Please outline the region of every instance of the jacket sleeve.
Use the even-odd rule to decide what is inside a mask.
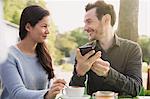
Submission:
[[[86,75],[86,73],[84,76],[80,76],[77,74],[76,67],[77,61],[75,59],[74,72],[73,70],[73,75],[69,84],[71,86],[78,86],[85,87]]]
[[[48,90],[47,89],[43,90],[30,90],[25,87],[22,80],[21,76],[19,75],[19,71],[17,70],[16,63],[14,57],[10,56],[8,56],[8,59],[4,63],[0,65],[0,72],[2,83],[3,83],[5,88],[6,88],[8,92],[10,97],[14,97],[11,99],[43,99],[43,98],[45,94]]]
[[[105,83],[109,84],[111,86],[116,87],[114,88],[118,89],[119,93],[121,93],[125,95],[137,96],[139,94],[142,84],[141,70],[142,60],[142,53],[140,48],[137,44],[136,46],[132,47],[132,49],[129,54],[128,56],[129,56],[127,61],[126,68],[123,75],[122,73],[121,73],[112,68],[110,70],[108,74],[108,77],[105,78]]]

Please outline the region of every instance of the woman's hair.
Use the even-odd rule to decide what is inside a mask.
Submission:
[[[21,15],[19,30],[19,35],[21,40],[22,40],[26,37],[27,33],[27,29],[26,31],[25,27],[28,22],[33,28],[41,19],[42,21],[43,17],[48,16],[50,15],[49,11],[42,8],[42,7],[36,5],[33,5],[26,7],[23,11]],[[50,56],[47,48],[45,42],[41,42],[43,43],[38,43],[36,47],[36,51],[38,59],[38,60],[44,69],[47,71],[48,75],[48,79],[50,79],[54,77],[54,74],[52,66],[52,61],[51,56]]]
[[[114,26],[116,19],[116,15],[113,5],[105,3],[103,0],[100,0],[96,1],[96,2],[92,4],[92,3],[87,4],[85,8],[86,12],[87,11],[93,8],[96,8],[96,11],[97,17],[100,21],[105,14],[109,14],[111,17],[111,25]]]

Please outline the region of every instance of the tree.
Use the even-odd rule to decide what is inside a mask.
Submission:
[[[70,52],[76,48],[77,47],[77,43],[75,42],[75,38],[70,35],[70,32],[62,34],[59,34],[57,37],[57,41],[56,39],[57,43],[56,41],[56,47],[62,52],[64,56],[69,57],[70,56]]]
[[[150,38],[146,36],[141,36],[139,39],[138,43],[139,43],[142,49],[143,55],[143,61],[149,63],[150,63]]]
[[[81,46],[87,43],[88,41],[87,33],[84,32],[83,28],[80,27],[72,31],[71,32],[71,36],[74,37],[75,41],[78,45],[77,47]]]
[[[138,20],[139,4],[139,0],[120,0],[120,6],[119,17],[119,21],[117,33],[119,36],[124,38],[127,39],[134,41],[136,41],[137,43],[138,37]]]
[[[13,23],[18,24],[19,24],[19,20],[21,12],[26,3],[25,0],[3,0],[4,4],[4,19]]]
[[[21,13],[23,9],[27,6],[35,4],[39,5],[43,7],[45,7],[46,4],[44,0],[3,0],[4,4],[4,19],[13,23],[17,24],[18,26],[19,22]]]
[[[49,33],[47,42],[48,44],[48,48],[50,51],[50,53],[54,63],[56,63],[59,59],[59,57],[62,57],[60,50],[57,49],[55,45],[56,41],[56,34],[57,28],[54,23],[52,19],[50,21],[50,27],[49,32],[51,33]]]
[[[26,0],[26,6],[32,5],[36,4],[41,6],[44,7],[45,7],[46,3],[45,0]]]
[[[3,0],[4,2],[4,16],[5,20],[9,21],[18,25],[20,20],[20,16],[23,9],[27,6],[37,4],[35,5],[39,5],[45,8],[46,6],[46,4],[44,0]],[[55,46],[56,36],[56,27],[53,21],[51,19],[50,23],[51,21],[50,26],[52,27],[48,30],[50,31],[50,35],[48,37],[47,44],[48,42],[48,47],[50,51],[51,56],[52,56],[53,61],[57,60],[57,57],[61,56],[59,55],[60,51],[58,49],[57,50]]]

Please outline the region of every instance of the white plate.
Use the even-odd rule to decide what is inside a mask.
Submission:
[[[90,99],[90,96],[89,95],[85,95],[81,97],[70,97],[63,95],[59,97],[62,97],[57,99],[62,99],[60,98],[65,99]]]
[[[137,96],[138,99],[150,99],[150,96]]]

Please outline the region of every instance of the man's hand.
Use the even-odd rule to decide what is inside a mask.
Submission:
[[[100,58],[96,60],[93,64],[91,68],[91,70],[97,74],[98,76],[102,76],[106,77],[107,76],[110,69],[110,63],[107,61],[105,61]]]
[[[78,75],[82,76],[86,74],[85,73],[91,69],[92,65],[95,61],[101,57],[101,52],[98,52],[94,55],[93,54],[96,52],[93,50],[89,52],[83,56],[81,55],[80,50],[81,49],[77,49],[76,54],[77,54],[76,59],[77,61],[76,70],[78,74]],[[94,56],[90,57],[92,54]]]

